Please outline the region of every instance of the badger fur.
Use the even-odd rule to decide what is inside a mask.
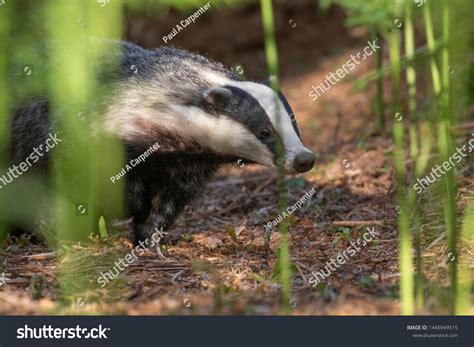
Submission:
[[[275,144],[279,135],[285,148],[283,165],[288,173],[306,172],[312,168],[315,156],[303,144],[291,109],[283,95],[277,95],[265,84],[241,80],[223,65],[187,51],[166,46],[151,50],[144,49],[132,43],[121,42],[118,49],[112,49],[116,44],[112,45],[109,54],[120,58],[121,66],[119,70],[104,69],[99,79],[113,82],[113,88],[100,115],[100,131],[119,139],[126,149],[128,160],[136,158],[158,142],[159,148],[145,161],[126,174],[126,194],[129,212],[133,219],[135,241],[148,239],[158,230],[168,228],[193,197],[198,193],[220,165],[240,160],[271,166],[275,165]],[[16,162],[28,155],[33,145],[45,140],[51,130],[48,100],[38,100],[15,111],[12,126],[12,156]],[[47,156],[38,165],[48,167]]]

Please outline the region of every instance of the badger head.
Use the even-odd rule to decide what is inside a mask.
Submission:
[[[171,74],[169,67],[146,81],[132,79],[122,88],[108,108],[106,113],[105,130],[119,137],[128,144],[138,145],[145,148],[159,141],[161,151],[178,152],[188,154],[210,152],[227,161],[240,159],[269,166],[275,166],[277,159],[277,143],[280,138],[284,147],[282,162],[286,172],[290,174],[306,172],[312,168],[315,160],[314,154],[303,145],[294,115],[288,103],[281,93],[277,94],[265,84],[239,80],[223,73],[218,74],[214,71],[203,72],[202,66],[194,63],[180,62],[179,69]]]
[[[216,150],[224,151],[228,154],[246,160],[268,166],[276,165],[277,156],[276,147],[279,137],[284,145],[283,157],[281,160],[286,172],[290,174],[308,172],[314,165],[315,157],[311,150],[303,145],[293,112],[283,94],[274,92],[271,88],[264,84],[252,82],[228,81],[218,86],[212,86],[204,91],[199,106],[205,113],[210,114],[214,117],[217,125],[214,131],[224,137]]]

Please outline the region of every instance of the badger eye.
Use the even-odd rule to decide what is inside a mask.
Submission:
[[[270,137],[270,135],[271,135],[269,131],[264,130],[260,132],[260,136],[262,139],[266,139]]]

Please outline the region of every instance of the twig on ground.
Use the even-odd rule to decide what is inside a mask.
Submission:
[[[57,252],[50,252],[48,253],[43,253],[26,256],[28,259],[33,260],[45,260],[54,258],[57,256]]]
[[[384,221],[378,220],[374,220],[370,221],[335,221],[331,222],[331,225],[338,226],[355,226],[374,225],[380,225],[380,226],[384,224]]]

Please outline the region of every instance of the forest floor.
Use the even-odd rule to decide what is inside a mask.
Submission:
[[[374,136],[374,115],[371,110],[372,88],[359,93],[352,91],[352,82],[374,68],[373,58],[362,61],[349,76],[335,85],[314,103],[308,95],[312,85],[322,82],[326,74],[337,69],[366,45],[365,33],[344,28],[344,13],[335,7],[318,15],[303,2],[288,9],[276,8],[277,30],[282,78],[282,90],[291,104],[298,121],[304,143],[318,154],[317,162],[312,172],[287,179],[289,206],[314,188],[315,194],[290,217],[289,239],[293,274],[291,308],[294,315],[399,315],[398,287],[399,281],[394,172],[390,153],[393,149],[390,132],[384,136]],[[169,231],[173,234],[184,233],[178,243],[161,247],[162,257],[155,249],[145,253],[119,275],[119,279],[103,288],[98,288],[96,281],[98,273],[108,271],[118,256],[130,253],[132,246],[126,237],[127,223],[120,225],[124,233],[110,231],[111,239],[105,242],[94,238],[91,245],[74,244],[68,256],[58,255],[43,245],[22,240],[9,244],[5,250],[7,283],[0,290],[0,314],[82,313],[139,314],[279,314],[282,308],[280,288],[274,277],[278,270],[276,259],[280,236],[276,231],[270,237],[270,256],[265,256],[263,226],[277,216],[276,176],[273,171],[257,166],[236,164],[225,168],[209,183],[205,192],[190,205]],[[203,53],[230,66],[240,64],[246,76],[255,79],[264,77],[265,65],[259,11],[255,8],[202,17],[192,28],[179,34],[171,44]],[[183,16],[172,12],[164,20],[156,21],[129,14],[128,38],[148,47],[160,45],[162,38]],[[315,289],[308,281],[312,273],[324,268],[327,262],[343,252],[368,229],[373,227],[378,236],[358,251],[319,285]],[[439,230],[437,235],[428,237],[429,253],[425,254],[427,264],[434,264],[440,291],[447,287],[446,247],[437,239],[443,234]],[[472,188],[473,181],[466,170],[462,183],[461,196]],[[390,91],[386,88],[386,99],[390,100]]]

